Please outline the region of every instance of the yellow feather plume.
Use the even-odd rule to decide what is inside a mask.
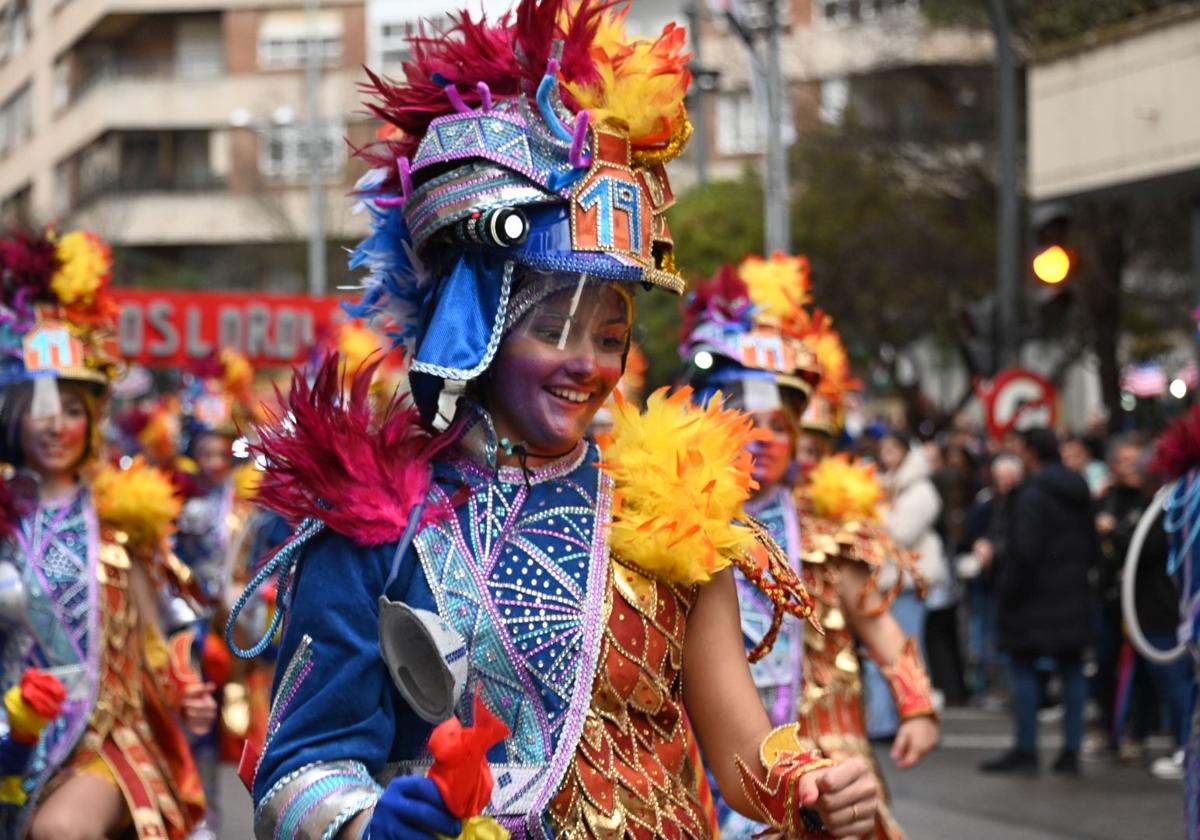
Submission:
[[[254,377],[254,369],[248,359],[238,351],[230,348],[220,350],[220,359],[223,371],[221,381],[222,386],[227,393],[238,396],[244,394],[248,389]]]
[[[669,22],[657,38],[630,40],[626,34],[624,20],[630,7],[620,8],[611,8],[602,15],[591,52],[599,79],[585,84],[567,81],[565,86],[581,108],[590,111],[592,125],[606,125],[626,131],[635,146],[642,147],[666,144],[686,119],[685,95],[692,76],[688,66],[690,54],[686,53],[686,30]]]
[[[60,266],[50,281],[51,288],[64,306],[86,308],[92,306],[109,280],[112,266],[111,250],[97,235],[86,231],[73,231],[57,239],[56,251]]]
[[[821,377],[817,387],[817,393],[831,402],[839,409],[847,391],[860,389],[863,384],[852,375],[849,357],[839,334],[833,325],[832,319],[820,310],[816,310],[809,319],[803,337],[804,342],[817,358]]]
[[[874,520],[878,518],[879,504],[883,497],[883,491],[873,465],[853,461],[843,453],[823,459],[812,471],[809,477],[809,493],[815,511],[819,516],[839,522]]]
[[[761,317],[777,321],[785,326],[796,325],[807,316],[803,308],[811,299],[810,292],[811,288],[808,259],[803,256],[790,256],[777,252],[767,259],[756,256],[747,257],[738,267],[739,278],[745,283],[751,300],[756,306]]]
[[[126,533],[131,547],[141,551],[150,551],[156,548],[173,532],[182,504],[167,474],[149,465],[139,455],[125,471],[113,465],[106,465],[99,470],[92,483],[92,492],[99,520],[108,527]]]
[[[650,396],[642,413],[618,394],[615,399],[613,432],[602,440],[603,468],[615,481],[615,504],[609,544],[615,556],[661,579],[687,585],[705,582],[747,550],[755,538],[751,530],[735,521],[744,517],[744,503],[757,486],[751,477],[752,459],[746,446],[764,434],[755,430],[749,416],[722,408],[718,394],[705,409],[693,404],[691,389],[683,389],[669,397],[664,387]]]

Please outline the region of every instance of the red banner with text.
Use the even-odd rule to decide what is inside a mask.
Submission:
[[[346,319],[340,304],[348,298],[336,296],[319,297],[226,291],[156,290],[117,287],[111,290],[120,308],[118,346],[123,359],[152,367],[183,366],[207,357],[216,349],[235,348],[257,366],[290,365],[304,360],[316,336],[326,334],[330,326]]]

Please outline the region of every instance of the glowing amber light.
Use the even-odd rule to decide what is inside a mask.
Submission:
[[[1071,268],[1071,259],[1069,254],[1062,246],[1054,245],[1045,249],[1036,255],[1033,261],[1033,270],[1036,277],[1042,282],[1053,285],[1063,282],[1069,275]]]

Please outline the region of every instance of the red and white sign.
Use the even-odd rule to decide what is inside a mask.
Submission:
[[[1057,393],[1052,383],[1037,373],[1022,368],[1009,368],[996,375],[991,382],[983,387],[980,395],[985,407],[988,431],[993,438],[1000,438],[1012,431],[1018,431],[1041,426],[1053,428],[1057,421]]]
[[[255,366],[288,365],[303,361],[318,334],[324,334],[330,325],[347,319],[340,307],[345,298],[334,296],[316,297],[239,292],[209,292],[113,288],[113,295],[120,307],[118,349],[123,359],[149,366],[182,366],[209,357],[215,349],[233,348],[244,354]]]

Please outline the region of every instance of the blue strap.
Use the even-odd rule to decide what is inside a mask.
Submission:
[[[233,606],[225,630],[225,640],[230,650],[239,658],[252,659],[265,651],[278,631],[285,611],[287,590],[291,582],[291,571],[299,557],[300,548],[324,529],[324,523],[316,517],[307,517],[299,525],[293,535],[254,576],[247,585]],[[256,592],[277,573],[281,576],[277,593],[275,610],[265,635],[248,649],[240,648],[234,638],[234,629],[239,616]]]
[[[398,575],[401,561],[412,542],[425,509],[427,500],[421,500],[411,511],[407,521],[405,530],[400,539],[393,557],[389,573],[384,586],[383,594],[385,595]]]

